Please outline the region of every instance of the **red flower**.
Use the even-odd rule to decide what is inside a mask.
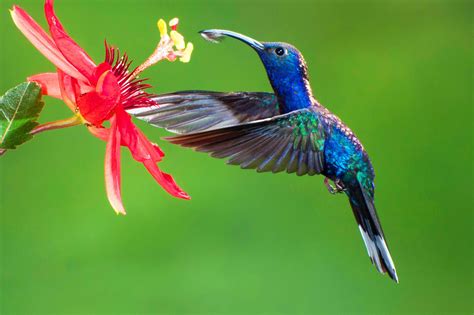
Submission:
[[[131,64],[126,54],[120,56],[118,50],[106,44],[106,54],[104,63],[96,65],[84,50],[69,36],[56,16],[53,7],[53,0],[46,0],[44,8],[50,32],[50,36],[20,7],[15,6],[11,12],[14,22],[19,29],[40,52],[56,66],[57,72],[34,75],[28,79],[41,85],[43,94],[62,99],[75,114],[73,118],[56,123],[45,124],[45,129],[54,129],[84,123],[93,135],[107,142],[105,160],[105,173],[106,189],[109,201],[117,213],[125,214],[121,196],[120,153],[120,146],[127,146],[136,161],[141,162],[158,183],[169,193],[178,198],[189,199],[188,195],[178,186],[170,175],[161,171],[156,164],[165,156],[158,146],[150,142],[146,137],[132,122],[126,110],[134,107],[151,105],[155,103],[145,90],[150,87],[136,76],[147,67],[162,59],[175,60],[178,56],[185,62],[189,61],[189,57],[192,50],[192,43],[185,48],[181,35],[176,32],[177,19],[173,19],[171,37],[167,35],[166,26],[163,21],[159,22],[162,38],[155,51],[146,62],[130,73],[129,68]],[[105,128],[102,123],[110,121],[110,128]]]

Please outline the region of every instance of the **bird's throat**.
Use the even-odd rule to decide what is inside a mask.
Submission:
[[[293,76],[289,76],[283,77],[277,79],[271,80],[271,83],[279,102],[280,110],[282,114],[290,112],[296,110],[310,107],[314,104],[314,100],[309,82],[307,79],[301,76]]]

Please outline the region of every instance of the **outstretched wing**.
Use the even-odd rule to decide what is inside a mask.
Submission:
[[[130,114],[155,126],[164,128],[172,132],[180,134],[202,131],[236,125],[242,123],[263,119],[279,115],[279,109],[277,99],[275,95],[271,93],[259,92],[235,92],[227,93],[203,91],[183,91],[174,93],[161,95],[154,98],[158,105],[147,107],[134,108],[128,111]]]
[[[211,153],[211,156],[218,158],[228,158],[228,164],[239,165],[243,168],[255,169],[259,172],[271,171],[275,173],[286,170],[289,174],[295,172],[299,175],[310,175],[319,174],[323,171],[324,159],[323,152],[325,135],[317,114],[311,109],[303,109],[286,114],[239,125],[202,132],[182,135],[165,138],[172,143],[187,147],[191,147],[198,151]]]

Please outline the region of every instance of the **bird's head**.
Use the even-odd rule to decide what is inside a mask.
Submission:
[[[301,53],[293,46],[289,44],[280,42],[261,42],[242,34],[226,30],[211,29],[199,32],[205,39],[212,42],[218,42],[226,36],[242,41],[254,49],[258,54],[265,67],[270,80],[274,89],[279,89],[280,86],[290,86],[301,82],[306,85],[308,77],[307,72],[307,67],[304,59]]]

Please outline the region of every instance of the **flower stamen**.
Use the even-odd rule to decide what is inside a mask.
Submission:
[[[193,48],[192,42],[186,45],[184,38],[177,30],[179,22],[179,18],[173,18],[169,23],[171,30],[168,36],[167,24],[162,18],[156,23],[160,33],[160,41],[152,54],[139,66],[133,71],[129,78],[130,79],[136,78],[141,72],[160,61],[166,59],[172,62],[179,58],[181,62],[185,63],[190,61]]]

